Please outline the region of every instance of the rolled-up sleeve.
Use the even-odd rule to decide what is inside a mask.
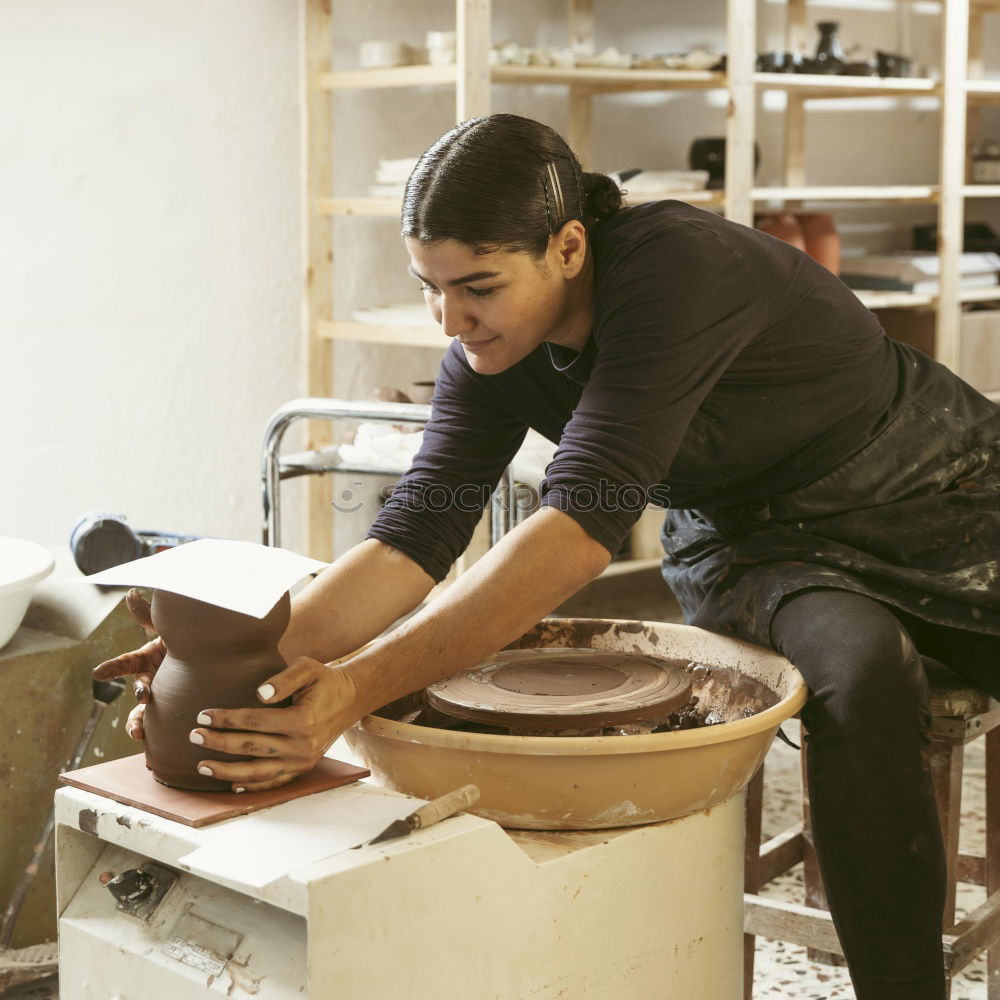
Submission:
[[[453,343],[440,369],[432,402],[432,417],[423,433],[423,443],[413,462],[378,515],[366,537],[377,539],[405,553],[438,582],[443,579],[457,557],[465,550],[493,490],[524,439],[527,424],[511,415],[498,402],[496,393],[465,362],[457,343]]]
[[[612,270],[600,276],[593,330],[597,353],[593,368],[542,484],[541,503],[565,512],[614,555],[648,503],[669,504],[663,483],[694,413],[738,353],[767,325],[767,301],[748,262],[711,231],[686,222],[664,229],[624,249]]]

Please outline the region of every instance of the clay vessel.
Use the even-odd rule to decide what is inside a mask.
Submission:
[[[198,726],[197,715],[202,709],[260,707],[255,688],[286,666],[276,647],[289,622],[291,602],[287,591],[263,620],[163,590],[154,590],[151,606],[152,623],[165,643],[167,655],[155,674],[143,721],[146,760],[156,779],[166,785],[189,790],[230,790],[231,783],[197,773],[198,761],[211,759],[239,761],[253,758],[222,753],[189,742],[190,731]]]

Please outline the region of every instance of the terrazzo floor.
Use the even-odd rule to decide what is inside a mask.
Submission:
[[[856,1000],[846,968],[823,965],[810,961],[805,949],[781,942],[759,938],[757,942],[753,1000]],[[776,835],[798,820],[801,806],[800,797],[799,752],[776,740],[766,759],[763,828],[764,839]],[[962,850],[982,852],[985,829],[983,793],[984,764],[981,740],[967,746],[963,789]],[[987,1000],[985,955],[966,967],[954,980],[951,1000]],[[801,864],[763,889],[763,895],[804,902]],[[0,1000],[28,1000],[58,1000],[58,985],[51,980],[0,995]],[[960,914],[982,903],[984,889],[962,884],[957,893]],[[797,722],[785,723],[785,731],[795,743],[801,742]]]
[[[810,962],[805,948],[758,937],[755,955],[754,1000],[856,1000],[846,968]],[[765,761],[765,786],[762,836],[765,840],[800,820],[801,786],[799,768],[799,752],[776,740]],[[983,740],[977,740],[966,747],[962,802],[961,849],[967,852],[982,853],[985,829]],[[984,955],[968,965],[953,981],[951,1000],[987,1000],[986,959]],[[769,884],[760,894],[803,903],[802,865],[798,865],[787,874]],[[960,884],[956,895],[959,916],[980,905],[986,896],[984,888]],[[784,730],[794,742],[800,743],[798,722],[785,723]]]

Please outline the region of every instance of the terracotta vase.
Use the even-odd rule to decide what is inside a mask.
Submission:
[[[286,666],[276,647],[289,622],[291,601],[287,591],[263,620],[163,590],[154,590],[151,606],[152,623],[165,643],[167,655],[155,674],[143,722],[146,760],[156,779],[165,785],[191,790],[229,790],[231,783],[197,773],[198,761],[210,759],[239,761],[253,758],[222,753],[189,742],[190,731],[198,726],[197,714],[205,709],[255,707],[261,704],[255,693],[258,686]]]

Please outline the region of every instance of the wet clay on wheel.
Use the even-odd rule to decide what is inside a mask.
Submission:
[[[150,701],[143,716],[144,744],[147,763],[157,780],[167,785],[188,790],[229,790],[232,783],[199,774],[196,767],[201,760],[243,761],[253,758],[227,754],[190,743],[190,731],[198,726],[197,715],[205,709],[258,707],[262,704],[255,694],[258,686],[286,666],[276,647],[289,622],[290,598],[287,591],[263,619],[254,617],[166,591],[154,590],[151,608],[152,621],[168,653],[153,677]]]

